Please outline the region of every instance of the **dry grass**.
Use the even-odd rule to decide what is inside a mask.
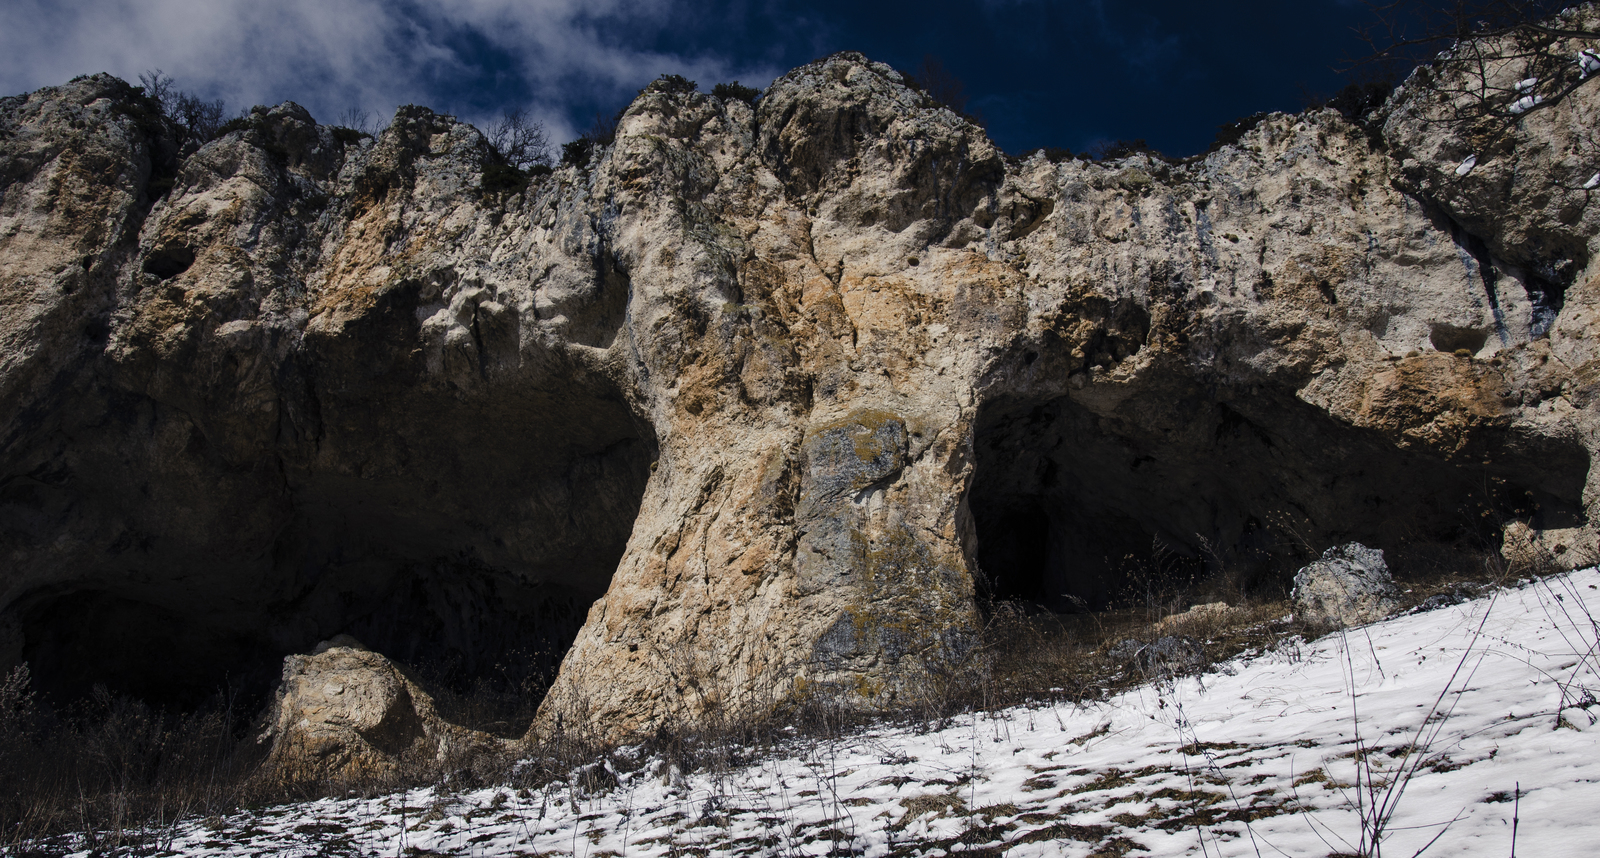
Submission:
[[[230,700],[220,698],[192,713],[173,714],[97,688],[90,698],[58,710],[43,706],[31,690],[26,666],[15,669],[0,684],[0,848],[13,848],[68,831],[82,832],[81,850],[112,851],[137,845],[159,845],[159,831],[181,818],[218,813],[238,805],[246,797],[245,786],[261,755],[247,738],[248,727]]]
[[[1076,615],[1035,614],[1014,606],[1000,605],[993,611],[987,634],[993,666],[983,691],[992,707],[1043,699],[1069,699],[1075,701],[1099,699],[1154,677],[1114,651],[1126,640],[1150,643],[1171,635],[1193,638],[1203,650],[1203,660],[1193,668],[1199,670],[1252,648],[1264,648],[1302,629],[1286,618],[1288,606],[1280,601],[1261,601],[1224,613],[1198,615],[1158,628],[1143,609],[1126,609]]]
[[[180,820],[222,815],[237,808],[335,796],[374,795],[411,787],[442,784],[465,788],[491,783],[534,785],[567,776],[574,768],[604,757],[604,747],[583,737],[563,734],[528,749],[527,759],[481,749],[441,761],[430,756],[402,759],[396,769],[353,779],[286,781],[269,776],[261,767],[268,747],[256,741],[264,725],[261,707],[220,695],[192,712],[173,712],[97,687],[88,699],[60,705],[35,693],[25,664],[0,679],[0,852],[42,855],[87,850],[106,855],[158,850]],[[406,670],[433,694],[441,712],[456,723],[502,735],[521,735],[545,688],[534,675],[477,677],[464,687],[447,682],[449,672],[439,666]]]
[[[714,711],[694,723],[662,728],[641,744],[621,749],[584,728],[582,717],[516,753],[480,751],[463,758],[409,760],[396,771],[363,779],[289,784],[263,781],[256,773],[265,751],[254,739],[259,727],[235,700],[221,698],[193,713],[172,713],[102,691],[75,705],[51,708],[32,694],[24,667],[0,682],[0,848],[24,855],[74,832],[74,848],[110,853],[157,849],[178,820],[223,814],[238,807],[330,796],[371,795],[427,784],[463,789],[492,784],[529,788],[572,779],[584,793],[601,793],[616,785],[617,775],[647,767],[668,780],[676,773],[732,774],[761,756],[802,743],[834,746],[881,717],[843,695],[826,692],[772,699],[759,718]],[[1282,587],[1244,588],[1237,579],[1213,578],[1163,585],[1138,580],[1134,598],[1118,609],[1061,616],[1018,602],[990,604],[980,641],[928,682],[929,693],[898,713],[901,721],[937,726],[955,714],[1049,700],[1088,701],[1178,673],[1200,672],[1249,650],[1262,651],[1321,633],[1292,620]],[[1496,551],[1437,550],[1407,554],[1398,577],[1408,609],[1440,595],[1452,599],[1474,596],[1487,587],[1563,571],[1582,558],[1523,552],[1509,565]],[[548,677],[508,672],[462,686],[448,682],[449,672],[411,669],[451,721],[506,736],[517,735],[532,718]],[[1195,657],[1177,666],[1131,658],[1128,653],[1166,637],[1191,641]],[[1229,609],[1187,610],[1227,599]]]
[[[1091,613],[1054,614],[1029,604],[1004,602],[989,605],[981,650],[947,705],[955,709],[990,709],[1045,699],[1097,700],[1163,675],[1125,655],[1134,647],[1117,648],[1129,640],[1147,646],[1171,635],[1191,639],[1201,652],[1200,658],[1183,665],[1179,672],[1198,672],[1247,652],[1271,649],[1298,638],[1310,640],[1331,631],[1293,618],[1284,576],[1253,580],[1248,575],[1229,571],[1206,577],[1163,574],[1165,560],[1158,544],[1147,561],[1130,558],[1130,585],[1120,607]],[[1563,547],[1560,553],[1533,544],[1513,553],[1509,562],[1494,547],[1418,542],[1393,553],[1402,611],[1471,599],[1491,589],[1596,563],[1600,550]]]

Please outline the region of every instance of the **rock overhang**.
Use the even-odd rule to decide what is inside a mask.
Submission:
[[[1058,559],[1074,552],[1119,553],[1149,537],[1243,555],[1281,537],[1266,521],[1277,506],[1324,539],[1370,538],[1365,522],[1409,514],[1442,541],[1469,505],[1554,530],[1587,526],[1590,279],[1568,264],[1563,304],[1550,319],[1513,234],[1486,229],[1471,188],[1415,193],[1455,164],[1416,143],[1391,107],[1383,148],[1333,111],[1264,118],[1236,144],[1181,165],[1137,155],[1114,163],[1007,158],[975,127],[860,55],[838,54],[780,77],[755,105],[651,87],[624,114],[616,140],[585,168],[565,166],[508,197],[478,190],[491,151],[472,128],[411,107],[376,142],[345,146],[289,105],[187,158],[171,191],[145,214],[135,192],[111,207],[122,226],[99,240],[98,304],[46,299],[58,322],[20,321],[6,331],[11,354],[35,354],[53,325],[105,325],[109,346],[77,368],[58,356],[13,363],[6,385],[46,421],[13,435],[6,462],[12,533],[8,622],[49,587],[150,597],[149,564],[182,568],[197,581],[240,581],[293,606],[327,577],[371,587],[375,564],[432,565],[422,604],[449,604],[463,580],[575,588],[567,613],[589,608],[541,718],[580,713],[621,733],[717,712],[753,712],[804,689],[843,688],[865,706],[900,699],[962,648],[1001,563],[1049,567],[1010,592],[1113,587],[1114,569],[1074,573]],[[61,213],[8,192],[10,256],[48,275],[55,256],[20,255],[19,235],[39,248]],[[1430,506],[1426,485],[1459,494],[1478,476],[1501,482],[1486,496]],[[86,501],[97,474],[113,475],[123,500]],[[1557,230],[1592,246],[1594,214]],[[60,157],[10,141],[12,163]],[[124,542],[160,561],[105,561]],[[1384,487],[1396,471],[1432,475],[1400,491]],[[346,632],[337,613],[300,637]],[[1486,187],[1520,200],[1517,172]],[[14,658],[39,649],[25,628]],[[183,514],[139,517],[134,503]],[[995,551],[1012,537],[1035,547]]]

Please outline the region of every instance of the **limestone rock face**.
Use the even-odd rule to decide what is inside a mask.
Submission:
[[[68,693],[93,681],[81,665],[143,694],[206,696],[225,675],[271,681],[283,656],[345,631],[402,661],[436,660],[477,672],[514,657],[557,662],[616,563],[637,509],[655,441],[606,372],[607,353],[591,345],[614,337],[627,301],[626,281],[585,253],[599,252],[589,216],[569,200],[497,232],[476,188],[487,148],[477,131],[420,110],[400,115],[383,141],[343,144],[294,104],[256,112],[247,128],[205,146],[165,178],[172,186],[154,201],[143,176],[162,139],[129,88],[93,78],[7,102],[3,211],[6,319],[4,549],[0,604],[25,634],[9,659],[26,659]],[[81,162],[105,140],[125,148],[106,158],[104,186],[82,186]],[[60,219],[93,202],[95,230]],[[496,266],[517,269],[514,288],[499,290]],[[85,117],[49,118],[82,103]]]
[[[260,739],[272,743],[263,775],[286,781],[314,781],[386,774],[407,762],[428,763],[463,757],[475,748],[488,748],[500,743],[493,737],[447,723],[437,715],[430,697],[381,655],[370,651],[346,635],[318,646],[312,654],[287,656],[267,727]]]
[[[1441,108],[1416,80],[1364,127],[1331,110],[1265,118],[1236,144],[1177,164],[1142,155],[1100,163],[1005,155],[973,126],[859,54],[840,54],[785,74],[752,106],[654,83],[639,95],[589,167],[563,166],[520,189],[485,190],[482,177],[497,157],[475,128],[410,106],[375,140],[337,136],[293,103],[256,111],[244,127],[175,162],[160,120],[110,78],[90,78],[0,102],[0,338],[0,647],[66,691],[112,676],[147,690],[194,693],[345,631],[399,662],[440,659],[472,674],[511,664],[561,663],[534,730],[582,722],[617,736],[711,713],[749,714],[817,690],[893,707],[966,658],[985,598],[1091,608],[1122,596],[1135,568],[1280,577],[1310,561],[1305,546],[1359,541],[1384,548],[1397,570],[1442,546],[1496,543],[1505,520],[1588,547],[1595,504],[1596,215],[1586,194],[1546,187],[1600,157],[1589,134],[1600,87],[1588,87],[1504,129],[1483,167],[1452,181],[1473,141],[1427,119]]]
[[[1389,615],[1398,607],[1398,593],[1381,551],[1354,542],[1326,549],[1321,558],[1296,572],[1291,598],[1297,619],[1316,625],[1343,628],[1375,622]]]

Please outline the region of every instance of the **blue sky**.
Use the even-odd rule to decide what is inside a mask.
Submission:
[[[1223,122],[1261,110],[1298,110],[1305,91],[1330,95],[1347,81],[1332,69],[1362,49],[1350,29],[1368,19],[1366,7],[1353,0],[1246,0],[1214,3],[1015,0],[721,0],[710,2],[595,0],[3,0],[0,4],[0,94],[16,94],[99,70],[135,81],[140,71],[161,67],[185,90],[226,101],[231,112],[259,103],[301,102],[322,122],[335,122],[351,107],[387,117],[398,104],[417,103],[482,124],[506,108],[526,108],[561,142],[584,130],[597,112],[612,113],[658,73],[683,74],[705,89],[732,79],[760,87],[795,65],[847,48],[911,71],[932,53],[964,84],[969,108],[983,115],[995,142],[1012,153],[1049,145],[1081,151],[1100,141],[1136,137],[1180,157],[1204,149]]]

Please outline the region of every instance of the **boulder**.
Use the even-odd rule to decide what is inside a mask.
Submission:
[[[311,654],[287,656],[266,730],[257,741],[272,743],[262,775],[272,780],[295,782],[380,777],[398,774],[408,765],[428,767],[507,745],[500,739],[446,722],[436,712],[432,698],[383,655],[369,650],[345,634],[319,644]]]
[[[1304,567],[1296,574],[1291,598],[1296,617],[1305,623],[1343,628],[1379,621],[1391,613],[1399,606],[1398,594],[1381,550],[1370,548],[1355,542],[1327,549],[1320,559]]]
[[[1162,679],[1194,673],[1204,668],[1206,663],[1204,649],[1199,641],[1187,635],[1165,635],[1149,643],[1133,639],[1126,639],[1111,649],[1107,655],[1114,660],[1126,662],[1148,679]]]
[[[1537,529],[1522,521],[1512,521],[1503,527],[1500,554],[1507,571],[1515,575],[1543,575],[1594,564],[1600,557],[1600,549],[1594,529],[1589,526]]]

